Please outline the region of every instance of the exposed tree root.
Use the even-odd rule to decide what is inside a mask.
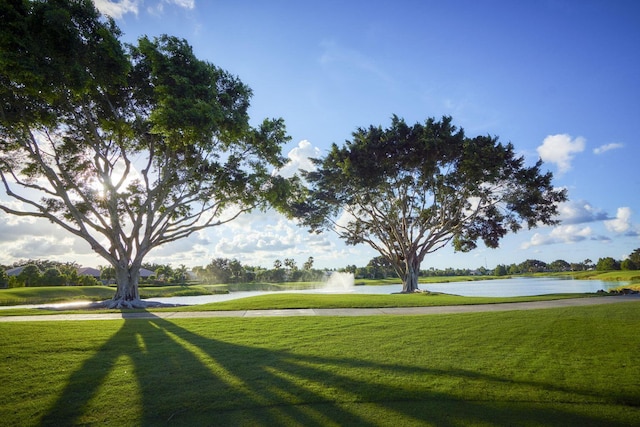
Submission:
[[[141,299],[127,300],[123,299],[112,299],[96,303],[92,303],[91,308],[121,309],[142,309],[164,307],[172,307],[181,306],[178,304],[167,304],[159,302],[150,301],[146,301]]]
[[[397,294],[413,294],[417,293],[424,294],[433,294],[432,292],[428,290],[424,290],[420,289],[417,288],[417,289],[406,291],[397,292]]]

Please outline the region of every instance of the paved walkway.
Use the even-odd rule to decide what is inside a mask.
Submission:
[[[619,296],[567,299],[547,301],[512,303],[446,306],[426,307],[368,308],[324,309],[284,309],[262,310],[220,311],[167,312],[101,313],[36,315],[32,316],[6,316],[0,317],[0,322],[49,321],[111,320],[126,319],[146,319],[161,318],[166,319],[239,317],[247,318],[260,317],[317,316],[361,316],[384,315],[422,315],[510,311],[597,305],[627,302],[640,302],[640,295],[619,295]]]

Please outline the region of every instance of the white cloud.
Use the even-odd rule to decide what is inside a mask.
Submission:
[[[535,233],[528,242],[523,243],[521,246],[524,250],[534,246],[548,245],[562,243],[574,243],[586,240],[592,235],[592,229],[589,227],[580,227],[573,225],[563,225],[554,228],[548,235],[546,235],[539,233]]]
[[[610,231],[618,233],[622,233],[626,232],[632,228],[631,222],[632,210],[628,207],[621,207],[617,209],[616,218],[604,222],[606,228]]]
[[[46,258],[44,257],[54,258],[60,255],[65,255],[70,253],[74,244],[74,239],[70,237],[59,239],[52,236],[25,236],[24,238],[14,243],[9,252],[12,257],[19,259]]]
[[[144,0],[120,0],[116,1],[110,0],[93,0],[96,7],[100,12],[115,19],[121,19],[125,14],[132,13],[138,16],[139,8],[144,2]],[[162,0],[153,5],[147,7],[147,12],[154,14],[161,14],[164,10],[164,4],[175,5],[190,10],[195,9],[195,0]]]
[[[170,4],[174,4],[180,7],[182,7],[189,10],[194,9],[195,5],[195,0],[164,0],[165,2]]]
[[[285,177],[290,177],[302,170],[310,171],[315,170],[315,167],[309,158],[318,158],[321,156],[321,152],[319,148],[315,147],[307,140],[303,140],[287,154],[289,161],[283,168],[278,171],[279,174]]]
[[[232,258],[242,254],[250,254],[255,252],[266,251],[278,253],[295,248],[302,240],[295,226],[283,218],[279,218],[277,221],[264,227],[252,227],[241,233],[235,233],[230,237],[223,237],[215,247],[216,253],[225,254],[224,256],[228,258]]]
[[[618,208],[615,219],[603,219],[603,212],[593,208],[585,202],[578,201],[573,203],[568,202],[560,206],[560,212],[563,217],[563,225],[556,227],[548,234],[535,233],[528,242],[522,243],[521,248],[526,249],[537,246],[566,243],[574,243],[586,240],[611,241],[611,238],[603,235],[594,235],[592,229],[588,226],[582,227],[576,224],[587,222],[602,221],[605,227],[608,231],[627,236],[639,236],[638,228],[633,225],[631,221],[632,217],[632,210],[628,207],[622,207]]]
[[[104,0],[94,0],[94,5],[102,14],[110,16],[115,19],[121,19],[125,14],[130,13],[138,14],[139,6],[142,2],[142,0],[122,0],[118,1]]]
[[[566,172],[571,169],[571,163],[575,153],[584,152],[586,140],[580,137],[573,139],[567,134],[548,135],[543,141],[542,145],[537,148],[537,151],[543,161],[556,164],[560,173]]]
[[[581,200],[572,201],[572,200],[560,204],[558,208],[559,216],[562,224],[576,224],[599,221],[610,219],[605,212],[590,205],[587,201]]]
[[[36,221],[36,217],[22,216],[9,214],[0,209],[0,230],[3,236],[5,235],[5,226],[14,227],[23,224],[32,224]],[[1,200],[2,205],[10,209],[18,211],[23,211],[27,210],[23,202],[19,201],[9,200],[10,201]]]
[[[596,148],[593,151],[594,154],[599,155],[611,150],[622,148],[624,145],[620,143],[609,143]]]

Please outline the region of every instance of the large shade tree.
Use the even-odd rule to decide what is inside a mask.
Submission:
[[[125,307],[145,305],[139,300],[138,279],[143,259],[153,248],[188,236],[200,230],[225,223],[254,208],[285,203],[289,182],[271,173],[284,164],[280,146],[288,140],[282,119],[267,119],[255,127],[250,124],[248,110],[252,90],[227,71],[195,57],[188,42],[173,37],[141,38],[135,46],[122,43],[115,23],[98,12],[90,0],[15,1],[1,2],[0,55],[0,176],[5,194],[14,199],[0,201],[0,209],[7,213],[46,219],[84,240],[116,270],[117,290],[110,306]]]
[[[457,251],[473,250],[481,239],[488,247],[497,248],[502,237],[525,226],[530,228],[540,224],[553,224],[558,202],[566,200],[565,191],[553,189],[551,173],[541,172],[542,161],[527,167],[524,159],[515,155],[512,144],[503,144],[491,136],[466,137],[463,130],[453,126],[451,117],[443,117],[440,121],[430,118],[423,124],[408,125],[395,115],[389,128],[375,127],[359,128],[342,148],[334,144],[326,157],[313,160],[317,169],[304,173],[309,189],[307,201],[296,205],[302,222],[315,231],[334,230],[349,244],[367,243],[388,260],[403,281],[403,292],[418,291],[418,275],[425,256],[451,243]]]

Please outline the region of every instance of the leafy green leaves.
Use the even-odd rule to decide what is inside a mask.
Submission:
[[[43,216],[84,239],[114,266],[140,264],[143,257],[154,247],[186,236],[198,230],[228,221],[247,211],[273,202],[282,208],[295,184],[271,173],[284,164],[280,146],[289,139],[282,119],[266,119],[257,128],[250,126],[248,112],[251,90],[236,77],[221,68],[197,58],[185,40],[165,35],[152,39],[143,36],[134,47],[120,42],[120,32],[112,20],[101,17],[90,0],[54,0],[46,1],[13,1],[0,3],[0,15],[8,20],[0,29],[0,144],[0,175],[6,191],[29,206],[22,212],[0,204],[0,208],[10,213]]]
[[[395,115],[389,128],[375,127],[359,128],[342,148],[334,144],[325,158],[314,160],[317,170],[304,174],[310,185],[308,201],[301,211],[303,222],[313,230],[333,229],[350,244],[366,242],[392,262],[398,270],[408,271],[412,263],[420,263],[425,255],[452,241],[456,250],[467,251],[475,248],[478,240],[493,248],[497,247],[501,238],[509,231],[517,231],[524,224],[532,228],[539,223],[553,224],[558,202],[567,199],[564,191],[554,189],[551,183],[552,175],[540,173],[541,161],[531,167],[524,166],[524,158],[515,156],[513,144],[501,144],[495,136],[466,137],[463,130],[453,126],[451,117],[443,117],[440,121],[430,118],[423,124],[408,125]],[[346,212],[352,219],[346,223],[337,219]]]

